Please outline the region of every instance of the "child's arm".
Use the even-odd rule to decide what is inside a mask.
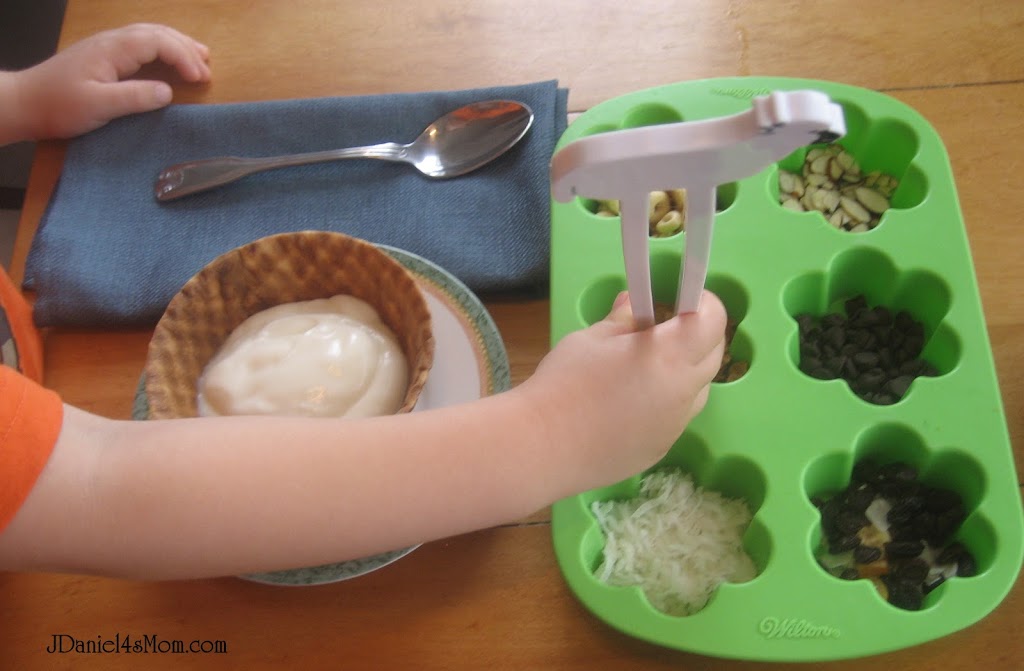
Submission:
[[[209,81],[208,50],[206,46],[169,27],[151,24],[136,24],[97,34],[75,44],[36,66],[20,72],[0,72],[0,146],[16,141],[71,137],[97,128],[118,116],[157,109],[168,104],[172,96],[171,88],[166,82],[123,79],[133,75],[145,64],[159,60],[173,66],[184,80],[191,82]]]
[[[509,392],[452,408],[363,420],[234,417],[144,422],[111,421],[68,407],[61,435],[49,462],[28,499],[0,539],[0,569],[56,570],[151,578],[179,578],[235,574],[321,564],[363,556],[516,520],[565,496],[617,481],[645,469],[662,456],[704,403],[723,354],[725,314],[720,302],[708,293],[698,313],[682,316],[643,332],[634,332],[629,304],[621,297],[608,319],[565,338],[542,362],[534,376]]]

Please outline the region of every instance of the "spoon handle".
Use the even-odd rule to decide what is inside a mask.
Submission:
[[[355,158],[370,158],[401,162],[406,160],[407,145],[389,142],[376,145],[261,158],[220,157],[174,164],[163,169],[159,174],[154,187],[154,193],[157,201],[168,201],[215,188],[235,181],[253,173],[292,166]]]

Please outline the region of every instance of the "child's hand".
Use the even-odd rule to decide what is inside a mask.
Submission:
[[[172,97],[171,87],[163,81],[121,80],[134,74],[145,64],[159,60],[173,66],[185,81],[204,82],[210,80],[209,51],[206,46],[169,27],[152,24],[136,24],[96,34],[73,45],[33,68],[15,74],[18,80],[16,103],[23,118],[25,139],[67,138],[93,130],[120,116],[157,109],[168,104]]]
[[[558,463],[570,464],[576,471],[560,475],[572,480],[578,491],[616,482],[648,468],[665,454],[692,418],[705,407],[711,383],[720,366],[725,346],[726,312],[718,297],[705,291],[699,312],[675,317],[648,330],[636,331],[627,294],[620,294],[608,317],[588,328],[566,336],[541,363],[534,376],[521,386],[533,397],[537,419],[547,425],[551,450],[577,449],[579,454],[559,455]]]

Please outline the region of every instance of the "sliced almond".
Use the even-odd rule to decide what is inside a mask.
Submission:
[[[872,219],[871,214],[858,202],[848,197],[840,197],[840,207],[847,212],[852,219],[859,223],[866,223]]]
[[[782,202],[782,207],[790,210],[798,212],[802,212],[806,211],[805,209],[797,199],[793,198],[788,198]]]
[[[802,185],[802,181],[798,176],[786,171],[779,170],[779,187],[781,195],[789,195],[793,196],[802,195],[803,190]],[[800,185],[798,188],[798,182]],[[799,194],[797,193],[799,188]]]
[[[805,158],[805,163],[810,163],[814,161],[827,153],[826,149],[823,147],[815,147],[809,150]]]
[[[838,162],[837,158],[833,158],[829,164],[828,173],[832,180],[838,180],[841,178],[845,171],[842,165]]]
[[[887,198],[877,191],[871,188],[865,187],[858,187],[855,191],[856,199],[868,210],[879,215],[889,209],[890,204]]]
[[[841,197],[838,191],[833,190],[826,191],[823,200],[823,210],[828,213],[834,212],[840,204]]]
[[[831,160],[831,156],[824,154],[819,156],[810,163],[810,173],[827,174],[828,166]]]
[[[813,173],[808,175],[805,181],[806,184],[811,186],[820,187],[828,181],[828,177],[823,174]]]

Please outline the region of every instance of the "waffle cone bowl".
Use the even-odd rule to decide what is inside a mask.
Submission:
[[[150,344],[144,372],[151,419],[165,419],[197,416],[197,394],[200,375],[231,333],[249,316],[273,306],[346,294],[370,303],[398,339],[408,364],[409,380],[400,413],[412,410],[426,381],[435,355],[429,308],[414,279],[401,264],[370,243],[340,233],[305,231],[267,236],[219,256],[188,281],[172,299],[156,327]]]

